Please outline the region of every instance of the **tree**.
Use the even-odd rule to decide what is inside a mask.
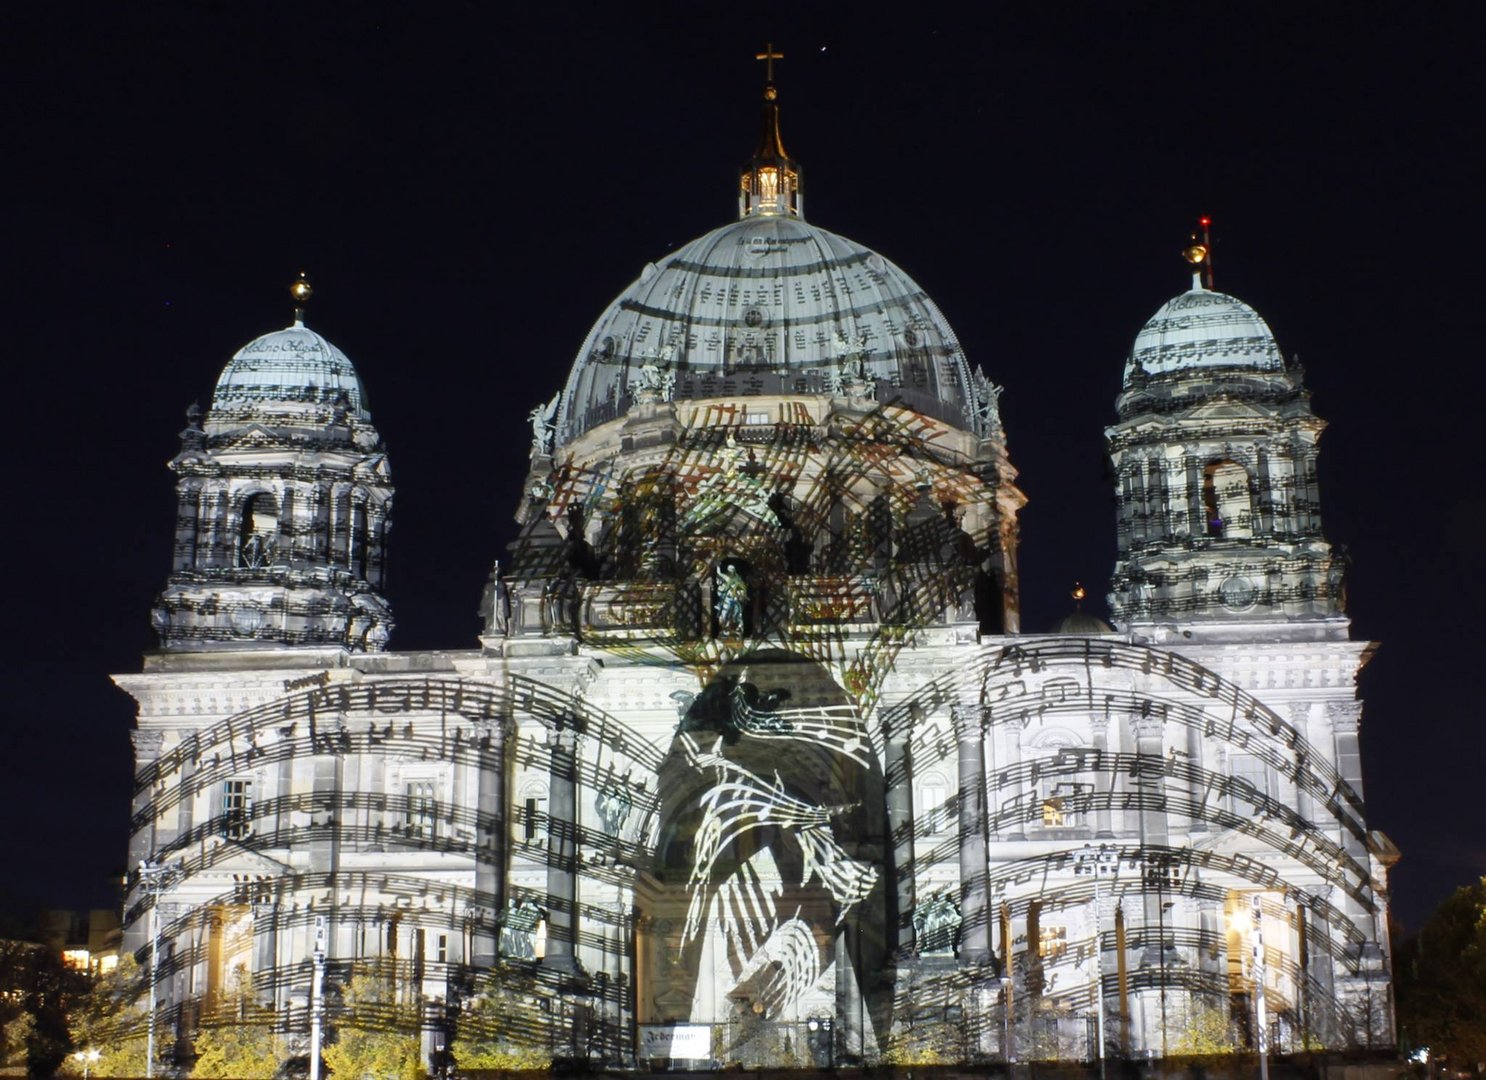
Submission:
[[[1433,913],[1416,936],[1399,947],[1396,959],[1397,1009],[1402,1040],[1409,1045],[1428,1047],[1434,1057],[1447,1059],[1457,1068],[1474,1068],[1478,1073],[1486,1071],[1486,877],[1473,884],[1459,888]]]
[[[1226,1003],[1220,1006],[1194,998],[1173,1017],[1170,1052],[1174,1056],[1206,1056],[1237,1053],[1238,1047],[1233,1021]]]
[[[240,965],[233,973],[230,989],[219,1005],[205,1016],[194,1040],[196,1058],[191,1071],[192,1078],[231,1078],[235,1080],[272,1080],[281,1062],[280,1048],[272,1027],[273,1013],[258,1005],[251,994],[251,979],[245,967]]]
[[[100,1051],[99,1061],[87,1064],[89,1075],[100,1077],[137,1077],[145,1074],[148,1033],[148,973],[140,968],[132,955],[125,953],[112,970],[99,976],[85,995],[74,1004],[69,1020],[71,1043],[75,1049]],[[69,1055],[59,1071],[68,1075],[82,1075],[83,1065]]]
[[[378,964],[359,966],[342,993],[342,1002],[334,1021],[335,1041],[324,1048],[323,1059],[338,1080],[421,1080],[424,1072],[420,1049],[420,1028],[417,1007],[399,1003],[391,971]]]
[[[498,972],[482,980],[473,996],[465,1004],[451,1048],[457,1067],[462,1070],[528,1070],[548,1068],[551,1064],[549,1018],[538,1007],[534,980],[519,971],[513,973]]]

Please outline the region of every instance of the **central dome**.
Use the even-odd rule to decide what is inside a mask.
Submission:
[[[568,380],[557,419],[558,442],[566,442],[630,409],[632,385],[642,380],[645,369],[673,374],[675,399],[761,394],[830,393],[843,376],[875,381],[878,401],[891,400],[967,428],[973,426],[971,374],[958,341],[938,308],[909,276],[884,257],[852,241],[788,215],[751,215],[700,237],[644,271],[599,318],[584,343]]]

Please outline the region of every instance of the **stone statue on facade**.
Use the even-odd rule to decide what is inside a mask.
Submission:
[[[561,395],[557,393],[547,404],[536,406],[529,415],[533,434],[531,457],[535,458],[550,455],[555,434],[555,419]]]
[[[716,607],[719,633],[737,636],[742,636],[745,631],[747,602],[749,597],[747,582],[734,562],[726,562],[718,567],[717,574],[718,589]]]

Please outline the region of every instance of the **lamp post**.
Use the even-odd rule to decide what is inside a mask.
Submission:
[[[1008,1065],[1015,1061],[1014,1049],[1011,1041],[1012,995],[1012,978],[1009,969],[999,978],[1003,994],[1003,1055]]]
[[[1160,967],[1159,980],[1159,999],[1160,1005],[1162,1055],[1163,1061],[1168,1055],[1167,1009],[1166,1004],[1167,978],[1166,974],[1167,960],[1164,924],[1166,913],[1173,905],[1165,900],[1165,890],[1172,883],[1171,874],[1176,860],[1170,852],[1151,852],[1145,856],[1145,880],[1147,886],[1154,885],[1158,894],[1158,939],[1157,955]]]
[[[317,916],[315,920],[315,933],[313,955],[313,973],[310,1004],[311,1019],[309,1080],[320,1080],[323,1025],[323,987],[325,964],[326,916]]]
[[[149,991],[146,1080],[153,1080],[156,1054],[156,1038],[158,991],[159,942],[159,908],[161,895],[171,887],[176,867],[146,860],[139,863],[138,870],[140,886],[152,899],[150,912],[151,926],[151,953]]]
[[[807,1020],[807,1028],[815,1045],[812,1050],[818,1047],[825,1049],[828,1068],[834,1069],[835,1065],[834,1026],[832,1017],[818,1018],[812,1017]]]
[[[1268,1080],[1267,1039],[1267,1014],[1265,994],[1265,981],[1266,977],[1262,922],[1262,904],[1260,895],[1256,893],[1251,898],[1251,914],[1253,931],[1252,958],[1252,967],[1255,990],[1256,1030],[1256,1047],[1258,1051],[1261,1080]]]
[[[1092,876],[1094,883],[1094,942],[1096,1029],[1097,1049],[1101,1080],[1105,1077],[1105,1058],[1106,1050],[1104,1006],[1102,975],[1102,879],[1107,876],[1113,877],[1118,874],[1119,855],[1113,845],[1101,844],[1097,849],[1085,843],[1082,851],[1074,853],[1074,871],[1076,876]]]
[[[88,1080],[91,1066],[96,1064],[99,1060],[101,1056],[101,1052],[96,1049],[87,1049],[89,1050],[75,1052],[72,1056],[77,1059],[82,1063],[84,1071],[84,1080]]]

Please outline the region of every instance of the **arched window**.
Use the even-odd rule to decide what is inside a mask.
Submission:
[[[279,511],[277,502],[271,492],[259,492],[249,497],[243,504],[239,537],[239,566],[256,569],[268,565],[272,560],[278,532]]]
[[[938,772],[930,771],[917,778],[918,796],[915,809],[919,825],[932,835],[947,829],[953,819],[955,807],[949,796],[949,788],[944,777]]]
[[[1208,535],[1215,538],[1248,538],[1252,536],[1252,505],[1248,472],[1242,465],[1230,460],[1222,460],[1209,463],[1203,470],[1202,497]]]

